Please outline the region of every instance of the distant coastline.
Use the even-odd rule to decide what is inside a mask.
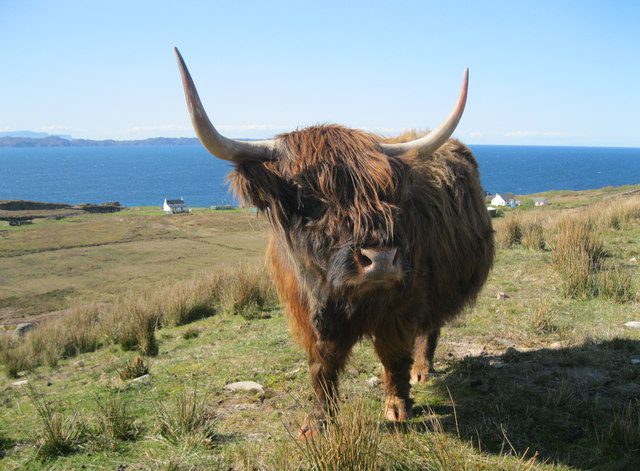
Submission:
[[[57,136],[35,137],[11,136],[0,136],[0,147],[20,148],[35,147],[111,147],[134,146],[181,146],[198,145],[200,141],[196,138],[175,138],[159,137],[140,140],[115,140],[111,139],[105,140],[73,139]]]

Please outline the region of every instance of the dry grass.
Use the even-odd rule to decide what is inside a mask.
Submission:
[[[261,317],[264,309],[277,303],[275,290],[261,263],[256,265],[244,265],[214,273],[204,274],[194,279],[165,285],[155,291],[128,292],[120,301],[107,307],[95,304],[74,307],[65,315],[45,322],[30,332],[22,339],[14,339],[6,335],[0,338],[0,362],[5,365],[5,373],[11,377],[17,377],[18,372],[44,364],[54,368],[60,359],[71,357],[84,352],[92,351],[109,342],[117,344],[124,350],[137,350],[143,355],[156,356],[160,349],[154,332],[160,327],[181,325],[224,311],[240,315],[248,319]]]
[[[555,317],[551,309],[548,299],[544,298],[537,303],[532,312],[531,321],[532,326],[535,331],[541,334],[546,334],[556,332],[558,329],[555,323]]]
[[[586,217],[572,217],[559,222],[557,226],[557,233],[555,246],[553,250],[553,264],[563,277],[564,283],[564,292],[567,297],[574,298],[585,298],[593,295],[593,274],[600,269],[605,253],[602,241],[594,230],[592,225]]]
[[[295,437],[291,437],[299,447],[308,468],[320,471],[328,471],[348,469],[355,470],[376,470],[381,468],[381,455],[380,451],[383,435],[382,430],[383,424],[378,413],[374,413],[375,407],[361,400],[357,400],[350,403],[345,403],[336,418],[330,422],[326,429],[308,439],[301,442]]]

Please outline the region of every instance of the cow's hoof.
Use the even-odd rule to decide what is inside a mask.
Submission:
[[[411,402],[409,399],[402,399],[398,397],[388,397],[386,401],[385,408],[385,415],[387,420],[394,422],[401,422],[406,420],[412,417],[412,413]]]
[[[314,417],[314,415],[310,415],[305,421],[299,430],[298,435],[298,439],[303,440],[307,440],[312,438],[327,427],[327,423],[326,419]]]
[[[411,384],[425,384],[427,381],[435,376],[435,371],[433,368],[421,367],[414,367],[411,372],[411,376],[410,381]]]

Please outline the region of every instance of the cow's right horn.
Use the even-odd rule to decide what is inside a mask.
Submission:
[[[388,144],[380,143],[380,147],[383,152],[390,156],[404,156],[413,155],[426,157],[430,155],[447,141],[451,136],[455,130],[462,116],[465,106],[467,98],[469,72],[467,67],[464,73],[461,90],[457,101],[452,111],[445,121],[435,130],[420,138],[409,142],[392,144]]]
[[[180,71],[187,103],[192,123],[198,137],[207,150],[216,157],[236,163],[242,162],[275,160],[277,157],[275,140],[249,141],[240,141],[227,138],[218,133],[210,121],[199,98],[194,82],[178,49],[174,48]]]

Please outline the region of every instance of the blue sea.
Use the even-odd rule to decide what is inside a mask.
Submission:
[[[17,199],[70,203],[118,201],[125,205],[160,206],[165,198],[184,197],[187,204],[196,207],[235,203],[225,183],[225,178],[231,169],[230,165],[211,156],[200,146],[167,147],[147,146],[139,147],[6,148],[0,148],[0,200]],[[556,147],[471,145],[479,164],[483,186],[489,192],[510,192],[516,194],[528,194],[551,190],[580,190],[640,183],[640,148]]]

